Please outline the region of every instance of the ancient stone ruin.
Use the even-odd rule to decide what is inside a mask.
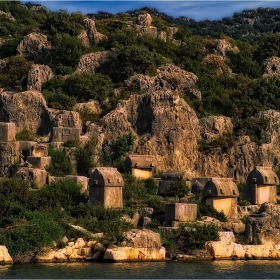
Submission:
[[[170,204],[166,204],[165,207],[165,219],[166,223],[170,226],[175,227],[181,222],[182,223],[191,221],[195,221],[197,217],[197,204],[179,203],[174,203]]]
[[[254,170],[250,172],[247,178],[246,183],[243,190],[243,199],[250,201],[251,204],[258,205],[262,204],[266,202],[271,203],[276,203],[277,190],[275,186],[279,184],[279,179],[276,173],[272,169],[271,167],[256,166]]]
[[[210,205],[214,207],[217,211],[222,212],[222,210],[229,220],[234,220],[238,218],[237,207],[237,200],[239,193],[238,189],[236,185],[231,178],[220,178],[214,177],[206,183],[203,189],[202,195],[205,199],[206,205]]]
[[[106,208],[123,208],[122,187],[124,186],[124,182],[122,177],[120,173],[118,172],[116,168],[102,167],[97,167],[90,176],[89,181],[89,200],[93,206],[103,206]]]
[[[125,159],[124,164],[124,172],[128,173],[140,179],[146,179],[152,177],[152,172],[153,170],[156,166],[157,162],[155,156],[149,155],[130,155]]]

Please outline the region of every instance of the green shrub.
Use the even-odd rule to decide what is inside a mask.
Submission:
[[[34,212],[26,212],[24,221],[19,220],[9,227],[4,229],[0,229],[0,243],[6,245],[12,257],[15,257],[17,254],[24,253],[39,251],[44,247],[48,246],[53,247],[53,241],[57,241],[61,240],[65,233],[63,228],[58,222],[54,216],[53,218],[53,213],[41,212],[36,211]]]
[[[171,185],[170,187],[170,191],[173,196],[179,196],[177,197],[181,198],[185,196],[188,195],[188,194],[190,190],[189,186],[187,185],[186,180],[182,179],[180,180],[174,180]]]
[[[95,151],[97,143],[97,139],[96,138],[92,138],[83,146],[79,145],[76,149],[74,153],[76,159],[77,165],[77,173],[80,175],[86,176],[90,176],[92,169],[95,165],[94,159]]]
[[[116,167],[121,171],[122,171],[124,163],[125,155],[126,157],[128,153],[133,150],[134,143],[136,138],[132,133],[127,133],[129,134],[125,134],[118,136],[118,137],[111,145],[108,150],[101,158],[101,162],[105,165]]]
[[[72,180],[60,180],[50,185],[46,185],[42,188],[37,191],[38,197],[39,197],[38,206],[41,209],[59,209],[60,212],[63,208],[66,212],[73,207],[81,203],[87,203],[87,198],[85,194],[80,192],[82,187],[83,186],[75,184]]]
[[[63,151],[50,147],[49,146],[48,153],[51,158],[51,163],[46,167],[46,171],[50,173],[51,175],[56,176],[62,176],[71,174],[73,169],[71,165],[70,161],[66,154]]]
[[[147,194],[147,190],[143,181],[129,174],[123,174],[124,183],[123,192],[123,197],[125,200],[136,199],[143,197],[145,197]]]
[[[147,193],[152,195],[156,195],[158,191],[158,187],[154,179],[153,178],[149,178],[144,180],[145,187],[147,191]]]
[[[219,230],[218,226],[212,223],[200,223],[194,222],[192,223],[188,223],[181,227],[180,232],[180,234],[183,238],[184,242],[184,247],[193,248],[202,248],[205,244],[206,241],[215,241],[219,239],[218,230]]]
[[[103,207],[99,207],[93,206],[89,203],[85,204],[80,204],[73,208],[71,214],[79,219],[78,224],[83,227],[92,232],[102,232],[106,234],[106,239],[110,242],[115,243],[120,245],[124,240],[123,232],[124,232],[132,228],[131,224],[121,219],[123,212],[121,209],[107,209]]]
[[[179,252],[177,251],[183,252],[187,252],[192,249],[200,249],[204,246],[207,241],[215,241],[219,239],[218,232],[219,228],[215,224],[211,223],[206,223],[191,222],[182,224],[179,228],[173,231],[159,230],[158,232],[160,233],[162,245],[170,252]]]
[[[16,135],[16,140],[19,141],[35,141],[35,140],[37,136],[35,133],[27,129],[23,129],[23,130],[17,132]]]
[[[212,141],[210,142],[205,142],[207,141],[203,139],[198,141],[199,147],[198,145],[198,150],[203,153],[206,154],[211,154],[215,152],[215,150],[219,148],[220,149],[222,153],[228,153],[229,150],[234,146],[235,142],[235,138],[233,134],[231,133],[225,132],[227,133],[224,133]]]
[[[246,200],[240,200],[238,203],[239,206],[247,206],[252,204],[248,201]]]
[[[122,48],[117,52],[112,52],[109,57],[107,61],[102,66],[101,71],[109,75],[114,82],[122,82],[131,76],[138,74],[145,74],[147,70],[152,68],[150,67],[156,68],[171,61],[155,51],[151,51],[143,45],[130,45]]]
[[[202,216],[209,216],[219,220],[222,222],[227,222],[227,218],[222,210],[222,212],[217,211],[215,208],[212,207],[212,206],[201,203],[199,204],[198,205],[198,218],[200,218]]]

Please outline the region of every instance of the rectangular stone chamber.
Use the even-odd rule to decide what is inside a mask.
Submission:
[[[195,221],[197,217],[197,204],[179,203],[173,203],[171,204],[166,204],[165,207],[165,219],[167,222],[176,221],[182,222]]]

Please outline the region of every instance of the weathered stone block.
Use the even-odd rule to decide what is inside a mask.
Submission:
[[[30,155],[32,155],[32,152],[31,151],[33,148],[37,143],[38,142],[32,141],[19,141],[20,149],[22,151],[30,151]]]
[[[16,130],[15,123],[9,122],[0,122],[0,142],[6,142],[15,141],[15,136]]]
[[[27,158],[27,162],[31,164],[35,167],[41,169],[45,169],[45,167],[51,163],[51,157],[47,156],[49,157],[42,157],[28,156]]]
[[[175,203],[171,204],[166,204],[165,207],[165,220],[168,221],[178,221],[183,222],[192,221],[196,220],[197,216],[197,204],[178,203]]]
[[[24,179],[29,181],[32,186],[35,187],[39,188],[43,187],[46,183],[47,177],[47,172],[44,170],[35,168],[21,167],[16,174],[18,176],[19,176]]]
[[[19,155],[20,157],[19,146],[20,146],[18,141],[14,141],[10,142],[0,142],[0,167],[8,166],[9,165],[14,163],[19,162]]]
[[[123,178],[116,168],[111,168],[97,167],[93,172],[90,177],[89,182],[89,199],[92,204],[96,206],[103,206],[109,208],[123,208],[122,192],[122,188],[124,184]]]
[[[68,127],[53,127],[52,140],[54,142],[65,142],[67,141],[79,139],[80,134],[80,130],[78,128]]]
[[[48,149],[47,145],[39,144],[37,144],[33,146],[32,153],[31,155],[35,157],[47,157],[48,155]]]

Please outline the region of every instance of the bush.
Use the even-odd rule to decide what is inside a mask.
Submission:
[[[134,200],[138,199],[147,195],[147,190],[143,181],[129,174],[123,174],[124,183],[123,192],[123,198],[126,200],[134,199]]]
[[[219,220],[219,221],[223,222],[227,222],[227,218],[222,210],[222,212],[217,211],[216,209],[209,205],[207,205],[200,203],[202,204],[198,204],[198,218],[200,218],[202,216],[209,216]]]
[[[41,209],[58,209],[60,212],[62,209],[67,212],[70,209],[80,203],[87,203],[87,198],[85,194],[80,192],[82,187],[83,186],[75,184],[72,180],[62,180],[54,183],[50,185],[46,185],[42,188],[37,191],[38,197],[39,197],[38,206]]]
[[[182,179],[180,180],[174,180],[171,185],[170,187],[170,191],[173,196],[179,196],[177,197],[181,198],[185,196],[188,195],[188,194],[190,190],[189,186],[187,185],[186,180]]]
[[[92,169],[95,165],[94,159],[96,144],[97,146],[97,140],[96,138],[92,138],[83,147],[80,145],[77,147],[74,153],[76,159],[77,165],[77,172],[79,175],[86,176],[90,176]]]
[[[71,165],[70,161],[66,154],[63,151],[50,147],[49,146],[48,153],[51,158],[51,163],[46,167],[46,171],[50,173],[51,175],[56,176],[63,176],[71,174],[73,169]]]
[[[120,245],[124,240],[123,232],[124,232],[132,228],[132,225],[121,218],[124,212],[120,209],[107,209],[103,207],[99,207],[93,206],[89,203],[85,204],[80,204],[73,208],[71,214],[79,219],[78,224],[83,227],[92,232],[102,232],[106,234],[106,239],[110,242]]]
[[[17,142],[18,141],[35,141],[37,135],[33,132],[27,129],[23,129],[23,130],[17,132],[15,137],[16,137]]]
[[[147,191],[148,194],[152,195],[156,195],[158,191],[158,187],[154,179],[153,178],[149,178],[145,180],[144,181],[145,187]]]
[[[175,252],[187,252],[192,249],[200,249],[204,247],[206,241],[215,241],[219,239],[218,232],[219,228],[215,224],[209,223],[204,223],[191,222],[181,225],[177,230],[170,232],[172,231],[161,230],[157,231],[160,233],[162,244],[170,253]]]
[[[132,133],[128,133],[130,134],[125,134],[118,136],[118,137],[111,145],[101,158],[101,162],[105,165],[116,167],[121,171],[122,171],[124,163],[125,155],[126,157],[128,153],[133,150],[134,143],[136,138]]]
[[[220,149],[222,153],[228,153],[230,149],[234,146],[235,142],[235,138],[233,134],[228,132],[226,132],[221,135],[214,140],[210,142],[205,142],[207,141],[203,139],[198,141],[199,147],[198,145],[198,150],[203,153],[206,154],[211,154],[215,153],[216,149]]]
[[[165,58],[161,55],[154,51],[151,51],[142,45],[132,45],[123,47],[119,52],[112,53],[108,59],[102,67],[101,71],[107,74],[112,78],[113,82],[121,82],[132,76],[136,74],[145,74],[147,70],[152,68],[150,67],[156,68],[170,61]]]

